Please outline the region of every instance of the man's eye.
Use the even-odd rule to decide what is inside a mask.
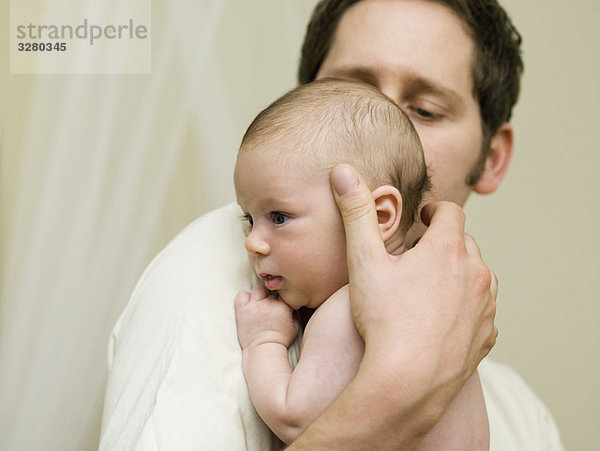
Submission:
[[[417,107],[411,107],[410,110],[411,110],[413,114],[412,115],[421,120],[426,121],[434,121],[439,120],[443,117],[441,115],[437,114],[425,109]]]
[[[271,214],[272,218],[272,222],[277,225],[283,224],[285,222],[290,218],[286,215],[282,213],[278,212],[274,212]]]
[[[425,118],[433,118],[435,115],[428,111],[420,108],[417,108],[415,109],[416,113]]]
[[[253,219],[251,215],[250,214],[247,214],[243,215],[242,219],[248,223],[250,228],[254,227],[253,226]]]

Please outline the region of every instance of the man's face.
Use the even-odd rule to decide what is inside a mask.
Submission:
[[[465,180],[478,159],[482,145],[482,131],[479,107],[473,94],[472,65],[474,46],[460,19],[447,7],[429,1],[415,0],[362,0],[347,10],[341,19],[330,50],[317,74],[317,78],[329,77],[358,79],[375,85],[403,109],[413,122],[421,139],[433,187],[426,200],[451,200],[463,206],[471,190]]]
[[[250,262],[256,273],[264,282],[267,289],[278,292],[281,298],[294,309],[306,306],[314,309],[349,281],[345,253],[345,236],[342,222],[331,191],[327,170],[313,168],[297,155],[281,155],[281,144],[270,150],[268,145],[257,149],[240,152],[235,166],[234,178],[238,202],[250,224],[250,228],[246,241],[246,248]]]

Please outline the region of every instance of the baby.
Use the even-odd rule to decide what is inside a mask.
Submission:
[[[405,234],[413,224],[422,196],[429,183],[420,141],[411,123],[400,108],[375,88],[359,82],[327,79],[300,86],[283,96],[259,114],[249,127],[242,141],[234,172],[237,199],[249,226],[245,246],[252,266],[266,288],[258,287],[250,294],[241,291],[236,298],[235,305],[239,340],[243,351],[243,369],[252,401],[261,418],[283,442],[290,443],[338,397],[356,373],[364,352],[364,343],[354,324],[350,308],[344,227],[330,187],[329,172],[338,163],[349,163],[361,173],[372,191],[380,232],[389,254],[402,254]],[[471,449],[486,449],[489,437],[485,406],[478,379],[475,375],[460,393],[440,421],[425,438],[419,449],[459,449],[466,443],[459,438],[471,437]],[[316,309],[304,330],[299,361],[293,370],[288,359],[288,349],[300,331],[294,312],[303,307]]]

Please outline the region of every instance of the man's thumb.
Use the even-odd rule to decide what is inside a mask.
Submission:
[[[340,164],[335,167],[330,174],[330,178],[336,202],[340,211],[345,228],[349,268],[356,267],[356,263],[360,263],[378,253],[385,250],[379,229],[374,201],[371,192],[361,176],[355,169],[346,164]]]

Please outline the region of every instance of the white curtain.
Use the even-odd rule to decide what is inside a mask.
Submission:
[[[106,346],[109,333],[140,274],[153,255],[179,230],[198,215],[234,199],[231,173],[239,139],[251,119],[263,107],[293,85],[300,43],[314,0],[209,0],[152,2],[152,75],[9,75],[6,32],[2,37],[2,71],[0,82],[1,173],[0,400],[0,450],[83,450],[97,447],[106,375]],[[2,2],[1,29],[8,29],[8,2]],[[49,0],[40,0],[40,7],[53,5]]]

